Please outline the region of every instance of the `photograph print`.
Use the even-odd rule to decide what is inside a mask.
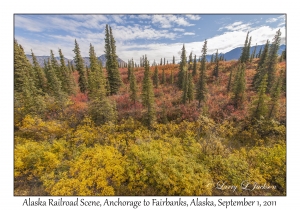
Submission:
[[[14,196],[286,196],[286,14],[14,14],[14,150]]]

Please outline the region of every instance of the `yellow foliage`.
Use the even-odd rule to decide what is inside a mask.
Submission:
[[[186,154],[179,142],[174,141],[171,143],[160,140],[155,140],[148,142],[144,142],[139,145],[133,145],[128,155],[129,163],[127,169],[127,173],[129,177],[129,182],[128,186],[132,191],[133,194],[137,194],[145,192],[147,188],[155,189],[155,191],[150,191],[148,195],[154,194],[161,195],[210,195],[212,190],[208,187],[206,187],[211,180],[211,178],[204,166],[196,162],[192,154]]]
[[[96,127],[90,118],[86,118],[75,128],[70,128],[63,122],[53,120],[47,121],[27,115],[19,125],[19,129],[15,134],[15,149],[14,172],[15,180],[21,183],[42,183],[42,189],[50,195],[61,196],[72,196],[76,195],[89,196],[99,195],[103,196],[114,195],[232,195],[232,192],[221,192],[215,189],[210,183],[225,181],[234,185],[239,185],[244,181],[269,184],[278,186],[278,190],[270,194],[284,194],[286,189],[286,149],[284,141],[281,137],[285,135],[285,127],[271,121],[263,121],[253,125],[248,125],[246,130],[244,126],[236,126],[233,122],[227,121],[217,124],[213,120],[203,116],[196,122],[189,122],[157,124],[150,130],[132,119],[125,120],[117,125],[109,123]],[[266,195],[261,192],[254,192],[249,195]],[[240,195],[244,192],[237,190],[233,195]],[[25,193],[31,190],[19,190]],[[267,144],[270,146],[254,146]],[[28,184],[29,188],[35,185]]]
[[[50,188],[48,186],[48,189],[51,195],[114,195],[114,189],[121,185],[122,182],[125,181],[125,175],[124,175],[126,163],[126,158],[121,155],[117,150],[112,147],[108,146],[96,146],[93,148],[88,148],[75,160],[70,163],[70,169],[68,173],[61,179]]]
[[[20,131],[28,138],[29,138],[33,139],[37,141],[42,140],[46,140],[51,141],[56,138],[58,138],[64,135],[66,131],[67,127],[66,123],[58,121],[53,120],[51,121],[43,121],[42,119],[28,115],[26,115],[22,122],[20,124]]]

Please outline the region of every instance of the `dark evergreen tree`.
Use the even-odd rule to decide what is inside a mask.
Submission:
[[[251,43],[252,37],[250,37],[248,43],[246,54],[246,56],[245,57],[247,63],[250,59],[250,53]]]
[[[193,68],[192,75],[195,76],[198,74],[197,68],[197,64],[196,55],[194,55]]]
[[[90,71],[88,79],[89,81],[89,95],[91,99],[94,99],[100,97],[98,94],[102,94],[101,98],[104,98],[105,94],[106,96],[105,84],[105,80],[102,68],[101,62],[98,61],[94,48],[92,44],[90,44],[89,56],[90,64]]]
[[[49,77],[48,74],[48,64],[46,60],[44,58],[44,64],[43,71],[45,74],[45,75],[47,81]],[[47,82],[47,91],[48,89],[48,80]]]
[[[35,84],[36,88],[41,90],[42,92],[46,93],[47,89],[47,80],[45,74],[45,73],[37,61],[36,57],[31,49],[31,53],[33,61],[33,69],[35,73],[35,77],[33,77],[37,80],[35,80]]]
[[[242,48],[242,53],[239,60],[240,60],[241,63],[245,63],[248,59],[249,58],[248,56],[249,50],[248,39],[249,33],[248,31],[246,38],[243,49]]]
[[[180,67],[178,75],[178,87],[181,89],[183,89],[183,85],[185,72],[187,68],[186,69],[187,63],[186,56],[186,52],[184,44],[183,45],[181,57]]]
[[[218,50],[217,50],[215,58],[215,63],[216,63],[214,68],[213,71],[213,76],[218,77],[219,75],[219,59]]]
[[[35,114],[41,114],[43,111],[45,106],[42,95],[41,97],[42,92],[38,90],[34,80],[34,71],[32,66],[28,60],[25,54],[24,50],[22,46],[18,44],[16,40],[14,40],[14,112],[15,122],[19,122],[28,114],[34,115]]]
[[[255,58],[256,52],[257,44],[256,44],[254,49],[252,53],[250,58],[250,62],[253,62],[251,61]]]
[[[233,96],[234,106],[237,108],[242,108],[242,106],[244,102],[246,95],[246,86],[245,69],[245,65],[241,63],[236,74],[234,83],[233,92]]]
[[[283,50],[280,57],[280,62],[282,62],[286,60],[286,50]]]
[[[278,50],[280,45],[281,37],[280,38],[281,34],[280,29],[279,29],[273,39],[273,41],[270,47],[269,55],[267,61],[266,67],[266,71],[268,75],[267,86],[267,91],[269,94],[275,81],[276,70],[276,66],[278,62]]]
[[[175,56],[173,56],[173,64],[175,64]]]
[[[267,75],[268,77],[267,73],[262,80],[260,85],[259,86],[258,91],[258,95],[256,100],[254,100],[252,107],[252,118],[257,119],[259,120],[261,117],[265,118],[267,117],[268,109],[267,102],[268,104],[269,99],[266,94],[267,80]]]
[[[191,73],[189,73],[188,76],[188,87],[187,96],[189,103],[194,100],[194,96],[195,88],[193,81],[193,78]]]
[[[122,84],[122,79],[121,81],[120,73],[118,68],[118,64],[116,52],[115,40],[113,36],[111,26],[110,28],[107,24],[106,26],[105,33],[105,56],[107,61],[106,62],[106,67],[110,89],[110,95],[117,94],[117,93]]]
[[[142,100],[143,104],[146,108],[147,109],[145,117],[145,120],[148,127],[152,127],[154,124],[156,120],[156,115],[154,103],[154,95],[152,81],[150,77],[150,70],[149,63],[146,56],[145,57],[145,64],[144,62],[145,69],[143,82],[142,87]]]
[[[61,82],[58,78],[56,74],[54,69],[53,69],[51,60],[48,60],[47,68],[47,72],[48,78],[47,77],[48,83],[48,90],[50,94],[51,95],[55,97],[58,101],[62,101],[65,96],[63,94],[61,86]]]
[[[185,105],[188,99],[188,88],[189,86],[188,81],[189,83],[188,76],[188,72],[186,69],[184,72],[183,90],[182,97],[182,101]]]
[[[88,108],[88,112],[95,124],[98,125],[104,124],[110,122],[115,123],[117,118],[117,114],[116,107],[115,103],[113,103],[106,97],[102,98],[101,95],[103,94],[99,93],[95,95],[99,96],[95,98],[89,102]]]
[[[78,81],[80,89],[81,92],[84,93],[88,90],[88,86],[87,81],[86,74],[84,66],[83,58],[81,57],[80,50],[79,46],[75,38],[75,47],[73,51],[74,51],[75,55],[74,60],[76,68],[79,74],[79,79]]]
[[[260,57],[256,71],[256,75],[255,73],[253,80],[253,85],[256,90],[258,90],[258,88],[262,80],[267,72],[265,70],[266,61],[268,60],[269,44],[269,40],[267,40],[267,41],[264,48],[262,53],[261,53]]]
[[[130,81],[131,72],[132,68],[131,65],[131,61],[128,60],[128,65],[127,70],[128,68],[127,75],[128,81]]]
[[[189,56],[188,69],[188,70],[192,70],[193,66],[193,62],[192,51]]]
[[[196,98],[198,101],[198,106],[200,107],[202,102],[205,102],[206,100],[207,94],[206,73],[206,62],[207,44],[207,40],[205,40],[203,47],[201,53],[202,51],[201,62],[200,71],[200,75],[196,90]]]
[[[153,81],[156,89],[157,87],[158,89],[159,81],[158,68],[156,64],[153,78]]]
[[[60,69],[57,59],[56,59],[52,50],[50,50],[50,59],[51,65],[55,73],[57,78],[58,78],[61,83],[62,83],[63,79],[63,75]]]
[[[109,83],[108,79],[105,79],[102,68],[102,63],[97,60],[96,54],[92,45],[90,45],[90,53],[89,51],[91,65],[90,66],[91,71],[90,72],[90,91],[89,95],[91,99],[88,105],[88,112],[95,124],[99,125],[110,122],[115,123],[117,118],[116,104],[107,98],[107,95],[110,94],[110,90]]]
[[[257,69],[259,69],[263,67],[264,63],[266,63],[267,59],[268,59],[269,49],[269,41],[268,39],[264,47],[262,52],[259,57],[260,58],[258,64]]]
[[[59,49],[60,63],[60,71],[62,75],[62,90],[68,94],[69,95],[74,93],[74,83],[72,81],[73,77],[70,70],[69,70],[65,64],[65,60],[63,55],[61,49]]]
[[[68,68],[70,72],[73,72],[71,64],[69,58],[68,60]]]
[[[75,70],[74,65],[71,63],[71,68],[73,73]]]
[[[137,85],[136,78],[134,73],[134,69],[132,67],[132,70],[130,72],[131,76],[130,74],[130,99],[135,103],[137,100]],[[133,66],[133,59],[131,63]]]
[[[276,85],[274,87],[271,92],[270,110],[268,115],[269,119],[276,119],[278,111],[279,105],[279,101],[282,88],[282,85],[283,71],[281,71],[280,75],[277,79]]]
[[[166,65],[165,58],[164,59],[164,65]]]

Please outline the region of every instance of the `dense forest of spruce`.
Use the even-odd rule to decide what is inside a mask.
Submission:
[[[143,56],[139,65],[130,60],[125,67],[118,68],[115,40],[111,29],[107,24],[105,32],[105,46],[106,64],[99,63],[92,43],[89,50],[90,66],[86,67],[81,56],[79,45],[75,39],[74,56],[75,65],[65,63],[63,52],[59,49],[60,63],[55,59],[54,52],[50,50],[50,58],[40,67],[32,50],[33,64],[29,62],[20,43],[14,41],[14,195],[128,195],[286,195],[286,62],[285,52],[278,57],[281,32],[277,31],[272,40],[268,40],[263,50],[250,54],[251,38],[247,35],[239,61],[226,61],[216,52],[210,61],[206,61],[207,41],[202,45],[202,54],[198,60],[192,53],[188,56],[183,44],[180,64],[176,64],[174,55],[172,63],[166,62],[150,66],[147,56]],[[247,182],[249,190],[259,185],[263,187],[248,191],[238,186],[237,191],[218,189],[218,183],[240,186]]]

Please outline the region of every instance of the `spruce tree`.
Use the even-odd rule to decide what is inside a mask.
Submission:
[[[48,72],[48,61],[47,63],[46,59],[44,59],[44,64],[43,71],[45,74],[46,79],[47,81],[49,77]],[[48,80],[47,82],[47,92],[48,90]]]
[[[243,49],[242,48],[242,53],[239,60],[240,60],[241,63],[245,63],[248,59],[249,48],[248,41],[249,32],[248,31],[246,38]]]
[[[31,49],[31,53],[33,61],[33,69],[35,73],[35,77],[36,79],[35,84],[37,88],[38,90],[39,88],[42,92],[46,93],[47,89],[47,80],[45,74],[45,73],[37,61],[36,57]]]
[[[270,110],[268,116],[269,119],[274,118],[272,119],[276,119],[277,113],[278,113],[279,103],[280,96],[282,88],[282,85],[283,71],[281,71],[280,75],[277,79],[276,85],[275,85],[270,94],[271,96],[270,106]]]
[[[88,90],[88,85],[87,81],[86,74],[84,66],[83,58],[81,57],[80,50],[79,46],[75,38],[75,47],[73,51],[75,54],[74,60],[76,68],[79,74],[79,79],[78,81],[80,89],[81,92],[84,93]]]
[[[72,81],[73,77],[70,70],[66,67],[65,62],[64,56],[63,55],[61,49],[59,49],[60,63],[60,71],[62,75],[62,90],[65,92],[69,95],[73,93],[74,93],[74,83]]]
[[[153,81],[156,89],[157,87],[158,89],[159,81],[158,68],[156,64],[153,78]]]
[[[269,99],[266,94],[267,80],[267,75],[268,77],[267,73],[262,80],[259,86],[258,91],[258,95],[256,100],[254,100],[252,107],[252,118],[260,120],[259,119],[262,117],[266,118],[268,112],[268,108],[267,104]]]
[[[267,91],[269,94],[275,81],[276,69],[276,68],[278,61],[278,50],[280,45],[281,37],[280,38],[281,34],[280,29],[279,29],[273,39],[273,41],[270,47],[269,55],[267,60],[266,71],[268,75],[267,87]]]
[[[70,72],[72,72],[73,71],[71,65],[69,58],[68,61],[68,67]]]
[[[34,115],[35,114],[40,114],[43,112],[45,105],[43,99],[41,95],[41,91],[39,91],[35,83],[34,78],[34,71],[32,66],[28,60],[25,54],[24,50],[22,46],[18,44],[16,40],[14,40],[14,108],[15,114],[14,114],[16,122],[20,122],[25,115],[28,114]]]
[[[200,75],[196,90],[196,98],[198,101],[198,106],[200,107],[202,102],[205,102],[206,100],[207,94],[206,73],[206,62],[207,44],[207,40],[205,40],[203,47],[201,53],[202,51],[201,62],[200,71]]]
[[[238,72],[236,73],[234,85],[233,90],[233,96],[234,106],[237,108],[241,108],[245,99],[246,95],[246,86],[245,69],[245,64],[240,64],[239,69],[238,67]]]
[[[184,77],[183,86],[182,101],[184,104],[187,102],[188,98],[188,88],[189,86],[188,81],[189,83],[188,76],[188,72],[185,68],[184,75],[185,73]]]
[[[189,103],[194,100],[194,95],[195,89],[193,81],[193,78],[191,73],[189,73],[188,76],[188,87],[187,96]]]
[[[228,93],[231,89],[231,83],[232,79],[233,67],[231,67],[230,72],[229,78],[227,86],[227,91]]]
[[[166,65],[165,58],[164,59],[164,65]]]
[[[47,71],[48,79],[47,77],[48,83],[48,90],[50,94],[51,95],[55,97],[58,101],[63,102],[63,100],[65,96],[63,93],[62,89],[61,82],[58,78],[53,67],[52,68],[52,64],[51,60],[48,60],[47,67]]]
[[[193,68],[192,75],[195,76],[198,74],[197,67],[196,55],[194,55]]]
[[[87,86],[89,91],[89,82],[90,74],[90,70],[87,65],[86,65],[85,69],[87,81]]]
[[[259,85],[261,82],[263,78],[267,72],[265,70],[266,61],[268,60],[269,46],[269,40],[267,40],[267,41],[264,48],[262,53],[261,53],[257,68],[256,69],[256,74],[255,74],[253,79],[253,83],[252,83],[256,90],[258,90]]]
[[[63,79],[63,75],[60,69],[57,59],[56,59],[52,50],[50,50],[50,59],[51,65],[55,73],[57,78],[58,78],[61,83],[62,83]]]
[[[104,96],[106,91],[105,88],[105,81],[103,73],[102,68],[101,62],[98,61],[94,48],[92,44],[90,44],[89,56],[90,64],[90,72],[88,77],[89,83],[89,96],[92,98],[100,97],[96,94],[104,94],[102,97],[101,95],[102,99]],[[101,89],[100,91],[98,90]]]
[[[73,73],[75,70],[74,65],[71,63],[71,68]]]
[[[216,62],[213,72],[213,76],[218,77],[219,73],[219,62],[218,49],[216,53],[215,64]]]
[[[192,70],[193,66],[193,62],[192,51],[189,56],[188,69],[188,70]]]
[[[211,63],[213,63],[215,58],[214,59],[214,54],[212,54],[211,57]]]
[[[250,53],[251,43],[252,37],[250,37],[248,43],[246,54],[245,58],[245,62],[248,62],[250,59]]]
[[[250,58],[250,62],[253,62],[251,61],[255,58],[256,52],[257,44],[256,44],[254,49],[252,53]]]
[[[280,57],[280,62],[282,62],[286,60],[286,50],[283,50]]]
[[[127,72],[127,76],[129,82],[130,80],[131,73],[131,69],[130,62],[132,62],[128,60],[128,65],[127,70],[128,68]]]
[[[183,89],[183,85],[184,77],[186,69],[187,64],[186,55],[185,45],[183,44],[182,52],[181,57],[180,68],[178,76],[178,82],[177,84],[180,89]]]
[[[137,99],[137,84],[136,79],[133,68],[130,72],[131,76],[130,74],[130,99],[135,103]],[[133,65],[133,60],[132,63]]]
[[[91,44],[90,47],[90,53],[89,51],[91,65],[90,66],[91,71],[90,72],[90,79],[91,83],[89,88],[91,92],[89,94],[91,101],[89,102],[88,111],[89,114],[96,125],[99,125],[110,122],[115,123],[117,118],[116,104],[108,99],[107,96],[110,92],[108,92],[109,88],[109,84],[108,79],[105,79],[103,73],[101,61],[98,62],[94,48]]]
[[[110,28],[107,24],[106,26],[105,33],[105,56],[107,61],[106,63],[106,67],[110,89],[110,95],[117,94],[117,93],[122,84],[122,79],[121,81],[120,73],[118,68],[118,64],[116,52],[115,40],[113,36],[111,26]]]
[[[173,56],[173,64],[175,64],[175,56]]]
[[[142,87],[142,100],[143,104],[146,108],[147,109],[145,117],[145,120],[148,127],[152,127],[154,124],[156,120],[156,114],[154,104],[154,95],[152,81],[150,77],[149,63],[146,56],[145,57],[145,64],[144,62],[145,69],[143,82]]]
[[[103,93],[100,93],[100,89],[98,94],[96,94],[97,97],[92,99],[89,103],[88,108],[88,112],[95,124],[98,125],[104,124],[110,122],[115,123],[117,119],[117,117],[116,104],[110,101],[106,96],[103,99],[102,97]]]

